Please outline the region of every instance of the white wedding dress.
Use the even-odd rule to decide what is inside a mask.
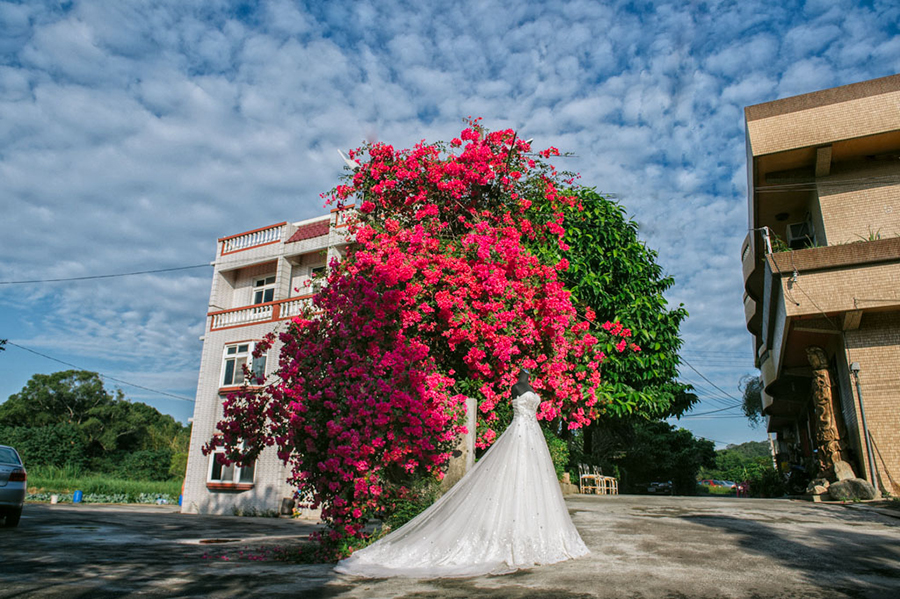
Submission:
[[[419,578],[454,577],[509,573],[518,569],[556,563],[590,553],[570,519],[543,434],[535,416],[540,400],[534,391],[527,391],[513,400],[514,420],[471,471],[430,507],[400,528],[338,563],[335,570],[341,573],[373,578],[396,576]]]

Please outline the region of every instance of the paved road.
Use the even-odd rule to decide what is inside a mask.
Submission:
[[[839,597],[862,598],[900,598],[900,520],[869,505],[839,506],[784,500],[620,496],[616,497],[578,496],[566,499],[573,519],[592,552],[587,558],[505,576],[433,581],[399,580],[361,580],[334,574],[329,566],[248,560],[247,555],[258,555],[266,548],[294,543],[315,528],[309,523],[280,519],[183,515],[166,506],[28,505],[18,529],[0,529],[0,598],[37,597],[60,598],[142,596],[216,597],[477,598],[494,597],[567,599],[625,597],[633,599],[783,597],[810,599]],[[200,540],[226,541],[201,545]]]

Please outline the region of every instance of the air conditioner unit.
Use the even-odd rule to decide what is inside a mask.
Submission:
[[[815,236],[812,224],[809,220],[804,221],[787,225],[786,235],[787,239],[787,245],[794,250],[803,249],[815,245]]]

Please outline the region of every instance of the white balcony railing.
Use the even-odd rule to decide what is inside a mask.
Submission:
[[[210,330],[218,330],[268,322],[273,322],[290,318],[300,314],[304,306],[311,305],[312,294],[267,303],[207,313],[210,318]]]
[[[271,226],[219,239],[222,244],[220,253],[223,255],[281,241],[287,223],[280,223]]]

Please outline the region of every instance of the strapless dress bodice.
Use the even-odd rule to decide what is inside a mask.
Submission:
[[[535,417],[537,409],[540,404],[540,398],[534,391],[527,391],[526,392],[513,399],[512,402],[514,413],[514,417]]]

